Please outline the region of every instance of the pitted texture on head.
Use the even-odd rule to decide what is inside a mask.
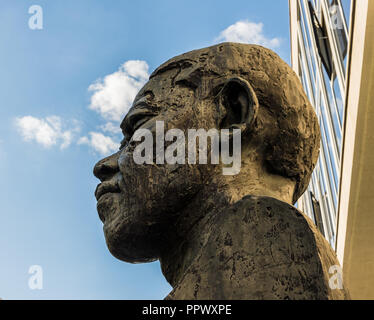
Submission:
[[[201,93],[214,86],[206,84],[208,79],[213,84],[233,76],[238,76],[248,81],[256,93],[259,103],[259,113],[255,133],[264,135],[264,159],[268,168],[272,172],[289,178],[297,182],[293,198],[294,203],[306,189],[318,158],[320,141],[320,131],[316,114],[306,95],[298,77],[288,65],[274,52],[261,46],[235,43],[224,43],[210,47],[192,51],[173,58],[163,64],[152,73],[151,78],[172,68],[178,68],[179,72],[174,80],[175,84],[179,82],[197,89]]]

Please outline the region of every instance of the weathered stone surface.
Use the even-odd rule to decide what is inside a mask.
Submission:
[[[155,70],[147,83],[139,92],[132,107],[121,125],[125,137],[120,151],[98,162],[93,172],[102,182],[96,189],[97,208],[104,225],[104,232],[108,248],[115,257],[124,261],[135,263],[160,260],[163,273],[174,289],[168,298],[181,299],[188,298],[215,299],[224,298],[305,299],[344,298],[345,292],[331,292],[326,281],[328,265],[338,263],[331,249],[305,217],[297,213],[291,206],[305,190],[318,157],[320,134],[317,118],[305,94],[298,78],[287,64],[272,51],[257,45],[226,43],[182,54],[168,61]],[[138,143],[132,139],[135,129],[147,128],[155,135],[156,121],[164,121],[166,130],[173,128],[180,129],[187,136],[188,129],[212,129],[239,128],[241,132],[241,172],[235,176],[222,175],[222,164],[165,164],[139,165],[134,162],[133,154]]]
[[[329,280],[332,276],[328,271],[330,267],[337,264],[336,256],[330,246],[313,224],[307,217],[295,208],[285,203],[270,197],[247,196],[223,212],[218,212],[215,217],[205,223],[203,228],[193,233],[192,238],[201,239],[199,247],[192,254],[195,258],[176,284],[167,299],[344,299],[348,298],[346,290],[330,289]],[[186,239],[182,245],[188,251],[193,247],[189,245],[190,239]]]

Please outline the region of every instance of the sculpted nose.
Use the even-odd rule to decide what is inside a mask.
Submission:
[[[113,175],[119,172],[118,159],[120,151],[116,153],[99,161],[95,166],[93,172],[96,177],[102,181],[110,179]]]

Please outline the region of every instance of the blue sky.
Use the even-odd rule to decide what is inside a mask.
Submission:
[[[271,47],[289,63],[289,50],[288,0],[202,1],[118,1],[80,0],[50,1],[2,0],[0,4],[0,178],[1,221],[0,226],[0,297],[4,299],[163,299],[171,289],[161,273],[159,263],[133,265],[119,261],[112,257],[106,247],[93,193],[98,182],[92,173],[93,166],[101,158],[117,148],[120,137],[117,130],[120,118],[124,116],[135,91],[145,82],[145,77],[164,61],[180,53],[214,44],[218,41],[231,40],[264,44]],[[33,265],[40,265],[43,270],[43,290],[31,290],[28,285],[29,269]],[[43,10],[43,30],[29,29],[29,6],[40,5]]]

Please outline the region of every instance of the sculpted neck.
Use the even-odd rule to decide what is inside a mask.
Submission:
[[[253,165],[238,176],[227,176],[217,175],[192,199],[187,204],[178,214],[179,218],[175,224],[171,226],[165,237],[164,251],[160,254],[160,261],[163,274],[169,283],[174,287],[178,285],[183,279],[186,273],[194,272],[191,267],[195,259],[200,255],[204,249],[213,229],[218,227],[214,225],[218,214],[223,214],[238,201],[247,195],[262,196],[269,196],[291,204],[292,200],[292,196],[295,184],[282,177],[266,173],[257,166]]]
[[[194,260],[198,255],[207,239],[206,238],[209,234],[209,228],[213,219],[219,210],[230,206],[230,198],[225,192],[210,192],[204,189],[194,197],[178,215],[180,217],[176,223],[170,227],[167,238],[164,246],[165,250],[161,254],[160,261],[163,274],[169,283],[174,287],[181,281],[186,272],[190,272],[189,268]]]
[[[202,299],[229,300],[234,299],[247,300],[302,299],[311,300],[344,299],[348,297],[348,293],[344,290],[331,289],[329,268],[339,264],[334,251],[309,219],[291,205],[271,197],[255,196],[247,196],[234,204],[216,213],[210,212],[195,225],[184,242],[175,245],[161,262],[164,273],[174,289],[166,298],[171,300]]]

